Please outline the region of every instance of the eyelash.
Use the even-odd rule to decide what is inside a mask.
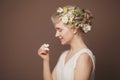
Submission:
[[[59,32],[62,32],[62,29],[60,29]]]

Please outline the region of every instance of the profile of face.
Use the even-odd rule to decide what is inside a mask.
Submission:
[[[57,23],[55,25],[56,32],[55,37],[57,37],[60,41],[62,45],[69,44],[70,44],[70,43],[72,40],[74,36],[74,32],[72,28],[71,29],[69,25],[66,25],[61,22]]]
[[[91,30],[92,24],[92,19],[93,17],[90,11],[86,9],[80,9],[79,7],[75,6],[66,6],[64,7],[59,7],[55,13],[51,16],[51,19],[53,23],[55,26],[56,32],[55,36],[60,40],[61,44],[65,45],[66,44],[71,44],[72,40],[73,42],[74,35],[76,35],[76,32],[78,36],[80,34],[81,36],[81,33],[86,33]]]

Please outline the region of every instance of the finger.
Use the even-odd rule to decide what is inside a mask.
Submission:
[[[44,53],[48,53],[49,49],[48,46],[49,48],[49,44],[44,44],[39,48],[38,53],[39,54]]]
[[[48,54],[48,52],[44,50],[43,50],[39,52],[38,51],[38,55],[42,55],[45,54],[43,55]]]

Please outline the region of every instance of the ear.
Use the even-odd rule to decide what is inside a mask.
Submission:
[[[73,33],[76,34],[78,32],[78,28],[72,28]]]

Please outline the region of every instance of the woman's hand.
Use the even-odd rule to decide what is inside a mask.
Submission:
[[[38,53],[38,55],[44,60],[49,60],[49,44],[44,44],[39,48]]]

